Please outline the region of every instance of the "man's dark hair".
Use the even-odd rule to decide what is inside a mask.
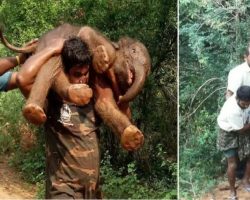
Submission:
[[[87,44],[78,37],[74,36],[75,37],[72,37],[67,40],[65,40],[61,54],[62,60],[63,65],[65,73],[68,73],[71,68],[77,66],[90,65],[92,61],[92,58],[91,53]]]
[[[243,85],[245,86],[240,86],[237,91],[236,94],[236,95],[239,100],[246,101],[250,101],[250,86],[247,86]]]

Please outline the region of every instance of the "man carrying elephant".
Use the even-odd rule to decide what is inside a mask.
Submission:
[[[143,135],[130,121],[130,114],[128,111],[128,102],[137,94],[133,92],[128,98],[125,94],[128,88],[134,80],[139,78],[144,83],[145,77],[148,72],[150,64],[149,58],[147,51],[143,51],[145,47],[129,39],[124,39],[119,42],[120,49],[116,49],[109,43],[103,48],[102,43],[92,37],[96,32],[87,26],[77,31],[82,40],[87,42],[93,54],[93,64],[94,70],[90,67],[73,64],[70,58],[69,70],[64,70],[68,78],[68,80],[62,72],[57,72],[52,88],[63,97],[68,93],[68,88],[74,84],[78,85],[86,82],[88,78],[85,77],[90,75],[90,84],[94,91],[95,103],[95,109],[101,117],[121,139],[122,146],[128,150],[135,150],[139,148],[143,141]],[[46,126],[53,134],[49,134],[47,144],[51,143],[47,156],[48,160],[60,161],[58,162],[52,162],[47,169],[53,169],[47,173],[51,174],[48,184],[47,196],[51,198],[71,197],[74,198],[99,198],[95,195],[98,190],[99,162],[99,156],[96,135],[95,118],[91,107],[93,101],[86,101],[84,107],[86,110],[82,113],[75,105],[59,103],[55,93],[51,92],[49,95],[48,118]],[[62,175],[62,171],[68,174],[74,174],[85,173],[85,178],[81,179],[68,178]],[[65,157],[77,161],[79,156],[83,159],[90,161],[70,164],[61,159]],[[134,69],[135,72],[128,73],[134,64],[145,67],[144,77],[138,69]],[[82,143],[87,144],[84,141],[93,142],[89,149],[82,149]],[[83,139],[75,140],[77,134],[84,130],[86,132],[81,135],[81,137],[85,136],[85,140]],[[62,53],[63,67],[67,66],[65,60],[67,54]],[[70,142],[65,134],[60,134],[60,132],[71,132]],[[59,61],[51,59],[50,64],[58,64]],[[65,48],[72,42],[70,38],[65,44]],[[78,48],[74,47],[73,54],[74,55],[82,51],[74,51]],[[57,125],[66,126],[63,131]],[[51,71],[52,65],[44,74],[50,74],[47,71]],[[140,83],[137,87],[140,90],[143,84]],[[56,142],[52,142],[51,135],[53,135]],[[67,192],[61,192],[60,188],[64,188]],[[105,75],[102,73],[108,70],[109,72]],[[33,105],[31,100],[27,105]],[[46,76],[42,76],[40,71],[40,77],[47,78]],[[61,143],[66,149],[61,148]],[[123,105],[119,109],[118,105]],[[58,153],[59,148],[62,152]],[[52,103],[53,109],[50,108]],[[78,40],[77,44],[81,44]],[[110,80],[112,85],[110,88]],[[81,117],[85,115],[87,118]],[[120,79],[116,80],[117,76]]]
[[[30,58],[34,60],[34,63],[39,63],[34,57],[40,54],[45,49],[57,38],[67,38],[73,35],[78,35],[88,43],[93,53],[93,73],[91,73],[96,75],[91,79],[92,88],[94,89],[95,103],[95,109],[101,118],[112,130],[121,139],[121,143],[124,148],[128,150],[136,150],[142,143],[143,139],[141,131],[130,122],[130,116],[128,104],[141,90],[150,69],[150,59],[147,50],[143,44],[130,38],[121,38],[116,44],[112,43],[106,38],[88,26],[83,28],[72,26],[68,24],[64,24],[46,33],[40,40],[35,55]],[[84,94],[86,93],[86,85],[80,84],[70,84],[64,74],[65,73],[61,73],[60,60],[58,56],[52,56],[42,67],[37,76],[23,110],[24,115],[31,123],[40,124],[47,120],[43,109],[45,104],[46,95],[50,87],[59,94],[62,98],[70,101],[78,105],[85,105],[87,102]],[[104,75],[97,72],[95,62],[105,67],[105,62],[98,62],[98,59],[95,59],[100,51],[95,50],[104,45],[109,57],[108,64],[111,66],[108,71],[113,71],[115,78],[110,78],[112,82]],[[31,50],[16,48],[4,41],[5,45],[18,52],[33,52],[34,48]],[[119,88],[118,92],[122,91],[120,96],[113,95],[113,85]],[[103,80],[110,83],[103,86]],[[26,79],[23,76],[19,82]],[[106,73],[111,75],[108,77],[112,77],[112,73]],[[6,39],[1,35],[2,40]],[[117,80],[118,85],[113,79]],[[130,74],[133,74],[132,79]],[[117,104],[117,98],[119,101]]]
[[[55,92],[51,91],[48,98],[48,103],[47,120],[45,124],[46,130],[46,145],[47,143],[46,153],[47,171],[46,198],[55,199],[68,198],[66,199],[75,198],[81,199],[90,198],[101,198],[99,186],[99,150],[98,145],[96,119],[93,107],[93,100],[83,106],[78,106],[64,101],[62,102]],[[61,54],[64,71],[71,84],[78,84],[80,83],[93,85],[87,81],[91,77],[96,80],[94,85],[96,93],[104,95],[106,99],[105,104],[109,104],[113,100],[112,90],[108,88],[108,83],[103,79],[100,78],[104,75],[94,75],[91,69],[91,54],[85,42],[78,37],[73,37],[65,41]],[[115,102],[110,104],[109,116],[117,116],[124,119],[121,123],[125,123],[126,119],[123,114],[116,113],[112,106]],[[143,136],[138,134],[136,146],[132,146],[137,149],[142,143]],[[124,146],[129,150],[133,147]],[[105,108],[109,107],[104,105]]]
[[[63,102],[54,91],[50,91],[48,98],[48,103],[47,120],[45,124],[46,152],[46,172],[47,176],[46,193],[46,198],[51,199],[92,199],[101,198],[99,186],[99,151],[97,133],[96,119],[93,107],[93,101],[83,106],[76,106],[75,104],[64,101]],[[80,83],[87,84],[89,79],[89,69],[91,65],[91,54],[88,48],[88,45],[79,38],[72,38],[65,41],[61,54],[64,71],[71,84],[78,84]]]

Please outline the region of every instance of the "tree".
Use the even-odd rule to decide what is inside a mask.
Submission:
[[[212,183],[212,178],[221,173],[220,160],[220,155],[216,148],[216,137],[217,133],[216,128],[217,124],[216,119],[220,107],[225,100],[224,93],[226,89],[227,75],[230,69],[236,65],[242,62],[243,50],[247,45],[249,38],[249,34],[247,30],[249,29],[249,5],[250,1],[239,1],[231,0],[227,1],[221,0],[211,0],[199,1],[181,0],[180,4],[180,67],[180,144],[181,148],[180,153],[181,191],[183,191],[183,195],[188,194],[196,199],[202,188],[208,187],[202,183]],[[196,178],[191,180],[192,176]]]

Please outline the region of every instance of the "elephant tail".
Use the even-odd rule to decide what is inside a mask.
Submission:
[[[3,26],[0,26],[0,39],[1,41],[4,45],[5,46],[11,50],[15,52],[22,53],[31,53],[35,52],[36,49],[38,44],[39,43],[35,42],[33,44],[23,47],[16,47],[8,42],[8,41],[3,34]]]

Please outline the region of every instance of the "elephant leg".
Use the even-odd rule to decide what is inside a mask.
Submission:
[[[119,99],[120,94],[121,94],[118,84],[114,71],[114,69],[112,68],[108,70],[106,74],[107,74],[107,76],[111,82],[112,86],[112,90],[114,94],[116,100],[118,101]]]
[[[95,100],[95,109],[105,124],[107,124],[111,129],[120,139],[121,144],[123,148],[129,151],[137,150],[143,143],[144,139],[144,137],[141,131],[135,126],[131,123],[127,116],[120,111],[114,99],[112,90],[107,84],[103,78],[99,76],[98,75],[95,79],[95,87],[94,89],[96,102]]]
[[[49,90],[56,76],[57,76],[61,69],[61,63],[60,58],[59,56],[55,56],[50,59],[43,65],[38,74],[36,78],[32,88],[29,96],[23,109],[23,114],[26,119],[30,122],[36,125],[39,125],[45,122],[47,118],[45,113],[44,111],[46,99]]]
[[[122,103],[118,105],[120,111],[125,114],[128,118],[130,121],[132,118],[131,110],[129,106],[129,102],[125,102],[127,103]]]
[[[93,67],[95,71],[96,72],[101,74],[109,69],[114,61],[116,57],[116,51],[110,40],[103,35],[97,31],[87,26],[83,26],[80,30],[78,34],[79,37],[89,45],[89,47],[93,53]]]
[[[85,105],[89,102],[93,95],[92,89],[87,85],[85,84],[71,84],[62,69],[59,74],[55,78],[52,88],[61,98],[65,100],[76,104],[77,105]]]

